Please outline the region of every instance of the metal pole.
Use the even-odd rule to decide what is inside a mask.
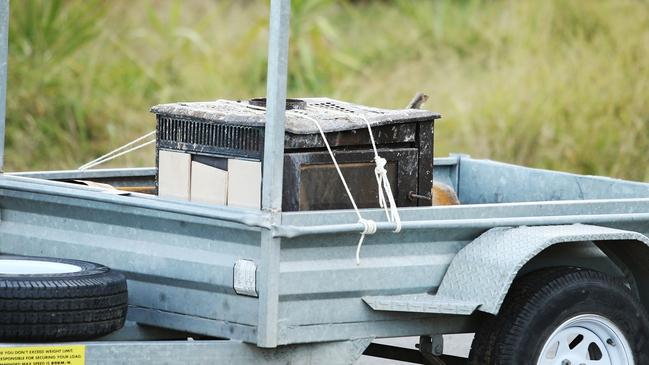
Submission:
[[[267,103],[263,166],[262,201],[262,209],[269,214],[270,224],[281,224],[281,213],[283,177],[284,145],[284,131],[287,75],[288,63],[288,41],[290,26],[290,0],[271,0],[270,10],[268,64],[267,79]],[[257,284],[259,293],[258,337],[257,345],[261,347],[276,347],[278,342],[279,280],[280,252],[281,239],[273,236],[272,230],[264,229],[261,234],[261,245]]]
[[[262,197],[262,209],[274,212],[281,212],[283,167],[284,155],[284,129],[288,57],[288,42],[290,26],[290,0],[272,0],[270,12],[268,63],[267,78],[267,105],[264,147]]]
[[[7,75],[8,53],[9,18],[9,9],[10,7],[9,0],[1,0],[0,9],[0,173],[4,171],[4,157],[6,110],[6,97]]]
[[[462,229],[490,229],[496,227],[506,227],[552,225],[588,224],[597,225],[602,225],[616,223],[641,223],[649,221],[649,213],[621,213],[619,214],[599,214],[591,215],[587,214],[575,215],[540,216],[518,217],[488,218],[466,219],[447,219],[406,221],[402,223],[402,230]],[[346,224],[314,225],[307,226],[279,225],[274,227],[275,237],[292,238],[308,235],[339,234],[348,233],[361,233],[364,229],[363,225],[359,223]],[[393,231],[397,225],[387,222],[377,222],[377,231]]]

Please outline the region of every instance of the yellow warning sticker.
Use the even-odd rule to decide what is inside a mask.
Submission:
[[[84,365],[85,361],[85,345],[66,345],[64,346],[40,346],[18,347],[0,347],[0,365]]]

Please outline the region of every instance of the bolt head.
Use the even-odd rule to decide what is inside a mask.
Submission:
[[[606,343],[609,345],[614,347],[615,345],[616,347],[616,344],[613,339],[610,338],[606,340]]]

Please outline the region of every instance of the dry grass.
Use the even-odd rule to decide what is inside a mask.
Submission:
[[[417,90],[431,94],[427,107],[445,115],[436,128],[437,156],[458,152],[528,165],[649,181],[649,102],[649,2],[641,0],[455,1],[372,1],[294,0],[289,92],[292,96],[326,95],[377,106],[402,107]],[[264,94],[267,2],[257,1],[165,1],[109,2],[65,1],[48,16],[23,16],[55,1],[31,1],[12,2],[8,115],[8,169],[72,168],[153,128],[154,120],[147,107],[162,102],[224,98],[245,98]],[[151,165],[151,149],[115,162],[119,165]],[[55,19],[49,33],[44,33],[42,19]]]

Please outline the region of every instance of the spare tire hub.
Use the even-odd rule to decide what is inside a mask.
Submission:
[[[84,270],[80,267],[72,264],[56,262],[31,260],[0,259],[0,275],[40,275],[63,274],[79,272]]]

